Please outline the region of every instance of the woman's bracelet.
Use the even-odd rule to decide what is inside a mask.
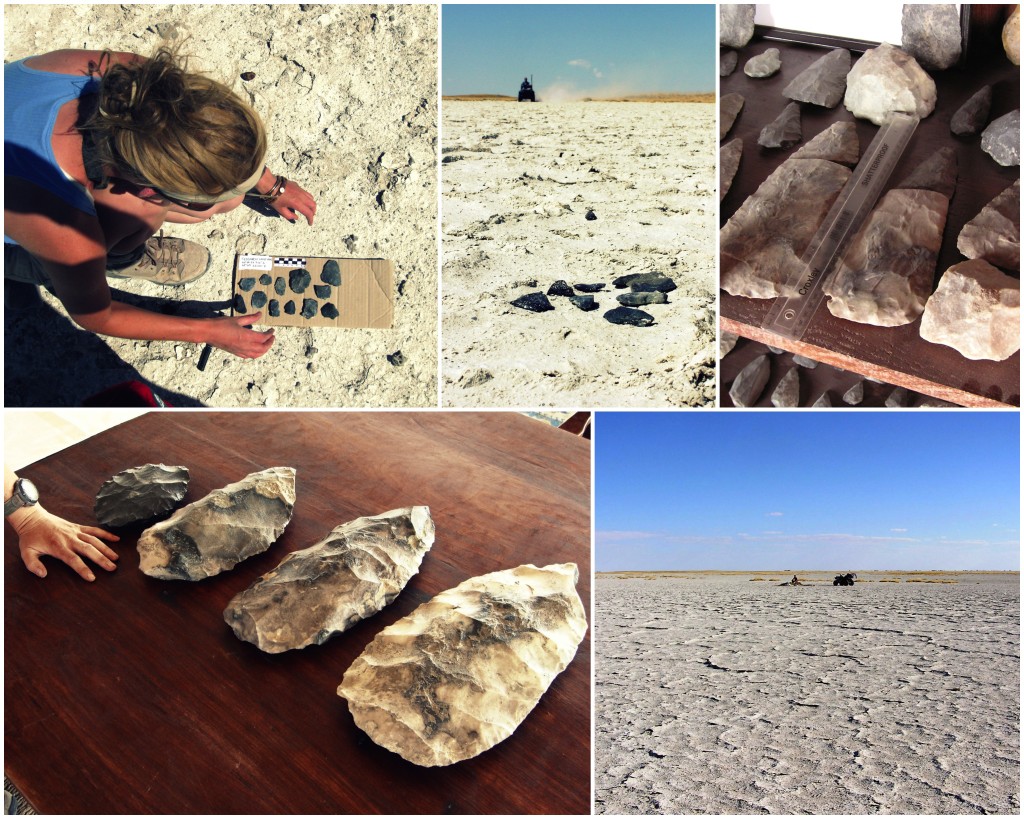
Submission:
[[[275,181],[270,190],[266,193],[261,193],[254,187],[251,191],[247,192],[246,196],[262,200],[272,204],[286,191],[287,178],[282,175],[276,175]]]

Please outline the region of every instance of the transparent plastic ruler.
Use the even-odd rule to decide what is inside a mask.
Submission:
[[[896,112],[879,130],[864,156],[811,241],[801,259],[805,266],[788,283],[788,290],[796,291],[795,295],[778,297],[762,323],[763,328],[782,336],[797,340],[801,338],[824,297],[822,289],[826,275],[835,261],[846,239],[856,233],[880,195],[918,125],[919,118]]]

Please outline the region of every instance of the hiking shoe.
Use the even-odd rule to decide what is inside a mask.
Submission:
[[[107,271],[107,277],[145,280],[161,285],[172,286],[184,284],[198,278],[207,272],[210,260],[210,255],[207,249],[197,243],[178,238],[164,237],[161,231],[161,235],[152,237],[144,244],[141,258],[136,262],[126,267]]]

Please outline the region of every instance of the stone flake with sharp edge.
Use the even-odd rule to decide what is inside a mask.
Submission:
[[[104,527],[122,527],[134,523],[148,521],[173,510],[185,496],[190,477],[188,469],[182,466],[167,466],[163,464],[147,464],[142,466],[124,470],[115,475],[104,483],[97,494],[94,509],[96,520]]]
[[[788,148],[802,140],[802,132],[800,110],[799,104],[791,101],[776,118],[762,129],[758,138],[758,144],[766,148]]]
[[[982,260],[969,260],[952,266],[943,275],[936,290],[927,303],[921,323],[920,334],[925,340],[951,347],[968,359],[1004,361],[1020,349],[1020,282]]]
[[[345,698],[355,723],[377,743],[415,764],[427,767],[448,765],[477,756],[511,736],[555,679],[570,664],[587,629],[585,611],[575,587],[579,576],[576,564],[568,563],[539,568],[530,564],[473,578],[441,593],[377,635],[345,673],[337,694]]]
[[[855,166],[860,159],[859,140],[854,122],[848,120],[834,123],[797,150],[790,159],[822,159],[849,166]]]
[[[767,354],[762,354],[748,363],[735,378],[728,394],[736,407],[749,407],[756,403],[763,391],[770,377],[771,365]]]
[[[952,133],[959,135],[972,135],[978,133],[987,124],[992,98],[992,89],[991,85],[985,85],[965,102],[953,115],[950,122],[950,129]]]
[[[140,569],[147,575],[163,579],[200,580],[230,569],[243,560],[265,551],[282,533],[290,520],[295,501],[295,469],[288,467],[277,467],[249,474],[241,480],[214,491],[202,499],[179,509],[170,518],[145,530],[139,538],[137,546],[140,557]]]
[[[753,78],[764,78],[772,76],[781,68],[781,61],[779,49],[775,48],[768,48],[764,53],[755,56],[748,60],[744,67],[744,73]]]
[[[730,189],[741,159],[743,147],[743,139],[737,138],[727,143],[720,148],[720,202]]]
[[[731,128],[744,105],[745,101],[744,97],[737,93],[730,93],[722,96],[719,103],[720,109],[720,127],[719,140],[723,139],[727,134]]]
[[[849,49],[839,48],[827,53],[812,63],[792,80],[782,92],[783,96],[798,102],[805,102],[828,108],[834,108],[842,99],[847,86],[847,76],[851,69],[852,58]]]
[[[749,42],[753,35],[755,26],[755,14],[756,4],[720,4],[719,9],[720,45],[733,48],[742,48]]]
[[[967,258],[984,260],[995,266],[1013,270],[1020,270],[1020,182],[1018,178],[1014,183],[999,194],[976,216],[965,225],[958,237],[957,248]]]
[[[992,121],[984,131],[981,138],[981,147],[987,153],[999,164],[1007,167],[1020,165],[1020,111],[1017,109]]]
[[[738,55],[736,51],[729,49],[724,49],[720,51],[719,71],[719,77],[726,77],[732,74],[736,67],[738,62]]]
[[[800,385],[799,368],[794,366],[787,371],[774,390],[770,399],[772,404],[777,408],[787,408],[799,406]]]
[[[271,654],[322,643],[383,609],[395,599],[413,577],[434,540],[434,525],[426,506],[396,509],[376,516],[362,517],[334,528],[325,538],[308,548],[292,552],[279,565],[232,599],[224,611],[224,620],[240,638]]]

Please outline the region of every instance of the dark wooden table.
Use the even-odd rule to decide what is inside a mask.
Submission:
[[[590,637],[512,737],[477,758],[443,768],[421,768],[374,744],[354,723],[336,689],[349,665],[378,631],[467,577],[528,563],[577,562],[580,575],[578,589],[590,620],[590,442],[511,413],[254,413],[158,412],[134,420],[19,471],[39,485],[48,509],[77,522],[92,522],[93,497],[104,479],[125,468],[148,462],[188,465],[192,473],[188,501],[262,468],[286,464],[297,468],[297,500],[292,521],[272,549],[223,574],[198,583],[154,580],[138,571],[137,530],[121,539],[119,569],[89,584],[51,560],[47,579],[33,577],[21,564],[11,526],[6,527],[5,586],[5,771],[12,781],[41,813],[590,813]],[[412,504],[429,504],[438,535],[419,572],[391,607],[321,646],[270,656],[236,638],[221,617],[228,600],[292,551],[311,545],[340,522]]]
[[[721,329],[860,374],[963,405],[986,406],[1020,405],[1020,352],[1003,362],[968,360],[951,348],[927,342],[919,336],[920,319],[901,327],[883,328],[837,319],[822,304],[801,341],[793,341],[760,328],[774,300],[740,298],[721,291]],[[935,111],[921,123],[886,188],[891,188],[940,147],[954,146],[958,162],[958,186],[951,201],[936,272],[935,286],[946,268],[964,259],[955,244],[963,225],[1019,176],[1019,167],[1002,168],[980,149],[980,136],[958,138],[949,132],[949,121],[955,111],[984,84],[993,84],[992,120],[1019,106],[1019,69],[994,48],[968,66],[934,73],[938,98]],[[803,142],[787,150],[763,149],[756,142],[761,129],[781,112],[788,102],[780,92],[801,71],[827,51],[818,45],[770,40],[756,36],[740,53],[736,71],[721,80],[721,94],[736,92],[745,97],[744,107],[722,145],[737,137],[743,138],[743,154],[735,179],[721,206],[721,225],[725,223],[739,207],[781,163],[836,120],[854,120],[863,155],[879,128],[864,119],[854,119],[841,101],[834,110],[802,104]],[[780,48],[783,68],[771,78],[753,80],[742,72],[746,61],[770,47]],[[723,397],[729,390],[723,376]]]

